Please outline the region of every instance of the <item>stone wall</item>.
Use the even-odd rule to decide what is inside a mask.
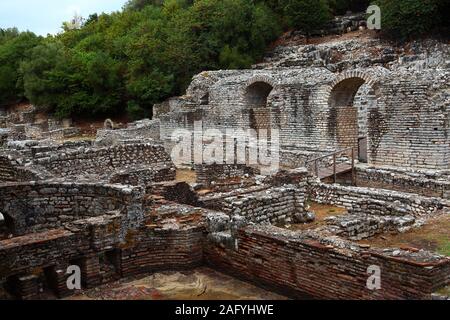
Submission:
[[[31,181],[35,181],[43,179],[38,173],[23,167],[7,156],[0,156],[0,182],[12,182]]]
[[[416,50],[414,55],[381,40],[365,40],[359,39],[312,45],[277,48],[264,63],[251,70],[229,70],[203,72],[194,78],[184,97],[167,102],[167,107],[158,109],[157,115],[161,122],[161,139],[165,142],[169,141],[173,132],[180,128],[192,130],[195,121],[203,121],[203,129],[213,128],[221,130],[229,129],[268,128],[272,131],[279,129],[281,149],[293,151],[298,153],[283,152],[281,162],[301,164],[301,152],[313,150],[320,152],[350,147],[361,150],[360,158],[370,164],[445,170],[449,168],[449,130],[447,97],[449,73],[444,60],[449,46],[443,43],[414,43]],[[435,53],[426,48],[435,46]],[[265,90],[255,88],[272,88]]]
[[[356,173],[356,178],[357,186],[373,188],[379,188],[411,193],[415,193],[430,197],[440,197],[446,199],[450,199],[450,182],[447,175],[438,176],[436,173],[428,175],[424,173],[403,171],[377,168],[357,168]]]
[[[379,189],[374,189],[323,184],[324,183],[313,183],[310,187],[309,193],[310,199],[316,202],[326,204],[330,204],[356,211],[365,211],[367,214],[400,216],[411,215],[415,217],[426,216],[437,212],[445,208],[450,208],[450,202],[439,198],[431,198],[419,196],[415,194],[398,192]]]
[[[197,178],[197,182],[208,186],[213,182],[225,182],[231,179],[242,178],[245,176],[254,175],[256,172],[256,170],[252,168],[245,165],[237,165],[235,164],[231,165],[223,164],[217,165],[219,164],[208,165],[202,164],[204,165],[195,165],[194,168]]]
[[[61,151],[48,157],[36,159],[34,163],[43,167],[53,174],[58,177],[67,177],[84,175],[88,174],[107,175],[111,175],[114,171],[124,169],[133,166],[149,166],[149,169],[159,167],[173,168],[173,164],[169,156],[162,146],[150,144],[132,144],[130,145],[122,145],[104,148],[94,148],[74,150],[65,152]]]
[[[300,234],[273,227],[246,227],[239,231],[236,240],[236,250],[210,243],[205,243],[204,259],[210,266],[246,280],[302,298],[308,297],[316,299],[430,299],[432,293],[450,283],[450,259],[440,256],[425,255],[425,259],[418,260],[414,253],[399,251],[386,251],[371,249],[362,249],[343,243],[337,247]],[[367,271],[371,265],[379,266],[381,270],[381,290],[369,290],[366,286],[369,275]]]
[[[10,183],[0,185],[0,212],[9,216],[12,220],[11,233],[16,236],[62,227],[65,223],[102,216],[112,211],[119,210],[126,225],[130,227],[139,225],[143,218],[142,207],[142,189],[135,187],[89,183],[32,182],[33,183]]]
[[[306,183],[298,185],[287,185],[280,187],[267,188],[261,191],[257,189],[254,192],[250,187],[249,190],[244,189],[239,192],[233,192],[228,196],[226,196],[213,202],[209,201],[205,201],[205,205],[213,209],[219,209],[230,216],[238,215],[243,217],[250,222],[259,223],[271,223],[275,224],[284,223],[288,223],[303,219],[305,215],[306,187]]]
[[[114,145],[118,143],[122,140],[136,139],[141,140],[151,140],[158,141],[160,138],[160,124],[159,120],[143,120],[135,123],[129,124],[127,128],[114,130],[110,129],[102,129],[97,131],[97,137],[95,143],[98,146],[109,146]]]
[[[158,165],[160,166],[144,167],[134,167],[131,169],[120,170],[120,171],[114,173],[109,180],[110,183],[128,185],[138,186],[142,186],[145,188],[151,187],[155,183],[166,181],[170,181],[175,180],[176,176],[176,171],[174,167],[165,165]]]

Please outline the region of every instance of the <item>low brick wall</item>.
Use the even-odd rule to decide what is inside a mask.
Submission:
[[[211,243],[205,243],[204,256],[207,264],[222,271],[263,286],[280,290],[294,296],[304,298],[305,296],[317,299],[429,299],[431,294],[436,290],[443,287],[450,282],[450,259],[442,257],[432,258],[428,261],[415,261],[412,253],[406,253],[401,257],[396,257],[387,252],[380,250],[353,250],[334,247],[286,230],[273,227],[255,227],[242,228],[237,234],[237,250],[231,249]],[[381,270],[381,290],[368,290],[366,284],[369,276],[367,272],[368,267],[373,265],[379,266]]]
[[[320,183],[314,183],[310,185],[309,193],[310,199],[316,202],[326,204],[330,204],[356,211],[365,210],[368,215],[372,213],[369,206],[372,201],[378,204],[372,214],[379,215],[411,215],[417,217],[434,213],[444,208],[450,208],[450,202],[439,198],[433,198],[423,197],[413,194],[385,190],[343,186],[337,185],[331,185]],[[384,207],[379,205],[384,203]]]
[[[397,172],[391,170],[387,170],[371,168],[357,168],[356,177],[357,186],[375,188],[380,188],[404,192],[416,193],[422,195],[432,197],[440,197],[446,199],[450,199],[450,181],[448,181],[448,177],[436,177],[440,179],[433,178],[424,174],[417,173]]]
[[[127,244],[123,247],[121,257],[121,270],[123,276],[131,276],[148,272],[152,272],[160,270],[184,270],[202,265],[203,259],[203,255],[202,246],[203,242],[204,228],[200,227],[192,227],[181,230],[169,230],[145,228],[140,230],[135,236],[130,236]]]

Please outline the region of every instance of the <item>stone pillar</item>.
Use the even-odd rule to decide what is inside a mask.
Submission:
[[[100,267],[99,258],[97,254],[93,254],[83,259],[81,269],[82,277],[82,281],[83,285],[87,288],[91,288],[101,284]]]

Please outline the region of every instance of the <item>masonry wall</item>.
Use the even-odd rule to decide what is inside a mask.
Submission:
[[[7,214],[14,220],[13,234],[17,236],[61,227],[66,223],[81,219],[101,216],[117,209],[123,214],[123,218],[130,226],[139,224],[142,219],[142,189],[135,187],[126,187],[101,184],[86,184],[64,183],[40,182],[36,183],[13,183],[0,185],[0,212]]]
[[[127,242],[122,248],[121,255],[121,270],[124,277],[163,270],[184,270],[200,266],[203,260],[202,244],[204,231],[203,227],[191,227],[180,230],[164,230],[155,228],[145,227],[129,235]]]
[[[448,169],[448,112],[445,108],[443,96],[447,74],[436,74],[430,69],[414,75],[394,70],[390,72],[381,68],[347,70],[340,74],[332,73],[324,68],[307,67],[303,68],[296,67],[287,69],[243,70],[238,74],[226,71],[209,72],[207,80],[199,76],[193,81],[193,86],[198,86],[199,82],[204,81],[209,93],[208,105],[195,104],[196,96],[192,97],[193,102],[185,102],[185,106],[172,109],[167,113],[160,115],[161,125],[161,138],[165,141],[170,140],[171,134],[178,128],[186,128],[192,131],[194,121],[203,120],[203,129],[212,128],[223,130],[230,128],[249,129],[261,118],[262,123],[270,122],[270,128],[279,130],[282,149],[314,150],[318,153],[348,147],[358,147],[358,138],[367,137],[368,161],[376,165],[408,166],[414,168]],[[267,105],[260,110],[264,116],[259,117],[245,100],[246,90],[259,81],[271,85],[273,89],[267,98]],[[356,87],[348,88],[349,92],[345,92],[352,100],[351,105],[333,106],[331,91],[342,82],[350,79],[359,79]],[[210,77],[222,78],[211,84]],[[193,92],[192,88],[187,91],[193,94],[201,94]]]
[[[362,211],[358,209],[366,209],[367,213],[370,213],[370,202],[377,203],[376,209],[373,214],[380,213],[384,215],[411,215],[417,217],[434,213],[445,208],[450,208],[450,203],[442,199],[423,197],[413,194],[386,190],[351,187],[336,185],[331,185],[320,183],[315,183],[310,186],[309,194],[310,199],[318,203],[331,204],[351,210],[356,211]],[[383,209],[380,209],[380,204]]]
[[[197,183],[201,183],[207,185],[214,181],[218,182],[225,181],[232,179],[241,178],[247,175],[251,175],[255,174],[255,170],[245,165],[237,165],[235,164],[231,165],[223,164],[217,165],[218,164],[209,165],[204,165],[195,165],[194,168],[197,178]]]
[[[432,197],[440,197],[446,199],[450,199],[450,183],[446,176],[438,177],[431,177],[421,173],[410,174],[407,172],[399,172],[374,168],[369,168],[365,169],[357,168],[356,175],[356,180],[357,186],[362,187],[377,188],[393,190],[403,192],[414,193],[425,196]]]
[[[11,160],[6,156],[0,156],[0,182],[10,182],[31,181],[35,181],[40,180],[40,177],[35,173],[29,170],[23,168],[16,163],[12,160]]]
[[[306,189],[306,183],[299,185],[288,185],[281,187],[276,187],[261,191],[229,197],[220,201],[221,210],[231,216],[237,215],[245,217],[249,221],[256,223],[265,223],[269,222],[274,224],[281,223],[287,223],[295,221],[297,216],[301,216],[305,213]]]
[[[348,252],[344,249],[337,249],[300,236],[296,236],[288,231],[272,227],[263,228],[249,227],[240,231],[237,237],[237,250],[229,249],[209,243],[205,244],[204,256],[207,264],[223,271],[251,282],[280,290],[302,298],[306,296],[318,299],[429,299],[431,293],[449,283],[450,260],[444,257],[434,262],[414,262],[412,258],[405,257],[397,258],[373,250]],[[371,291],[365,287],[368,279],[367,268],[372,265],[380,266],[382,273],[381,290]]]
[[[34,163],[43,167],[56,176],[67,177],[88,174],[97,174],[101,175],[110,174],[116,170],[123,169],[129,166],[145,165],[150,166],[166,166],[169,168],[174,168],[171,159],[162,146],[149,144],[132,144],[130,145],[122,145],[106,148],[91,149],[68,151],[67,152],[61,151],[57,154],[42,158],[36,159]]]

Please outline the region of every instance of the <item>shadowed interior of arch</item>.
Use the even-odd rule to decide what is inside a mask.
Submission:
[[[268,130],[270,133],[271,123],[270,109],[267,105],[269,96],[273,89],[271,85],[265,82],[255,82],[247,88],[245,95],[245,102],[249,111],[249,120],[250,128],[256,130]]]
[[[14,235],[15,233],[15,225],[14,221],[12,217],[5,213],[0,213],[0,240],[6,238],[10,235]]]
[[[368,162],[368,157],[367,152],[368,146],[367,131],[360,127],[359,117],[364,116],[358,114],[358,110],[355,104],[355,98],[359,90],[367,82],[363,78],[357,77],[352,77],[343,80],[336,84],[332,89],[329,100],[330,114],[329,126],[330,130],[335,137],[339,148],[353,147],[357,151],[359,160],[362,162]]]
[[[362,85],[366,82],[364,79],[358,77],[349,78],[344,80],[340,82],[336,85],[332,89],[329,102],[331,107],[342,107],[353,106],[355,96]]]

